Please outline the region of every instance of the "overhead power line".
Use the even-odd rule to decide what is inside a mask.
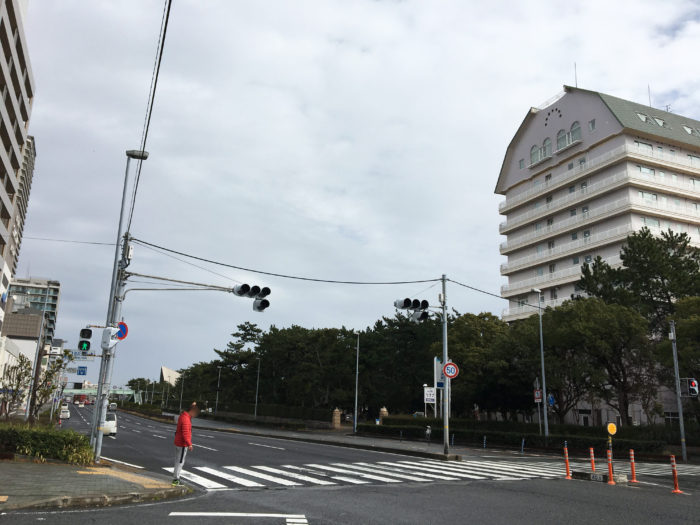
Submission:
[[[259,270],[238,266],[193,255],[161,246],[138,239],[132,237],[132,242],[145,246],[149,246],[160,250],[214,265],[225,267],[247,272],[281,278],[305,281],[334,284],[363,285],[394,285],[439,282],[440,278],[400,281],[361,281],[333,280],[284,274]]]
[[[172,0],[165,0],[160,32],[156,55],[147,105],[140,148],[141,151],[145,151],[153,108],[162,59]],[[132,222],[138,188],[143,164],[143,160],[139,159],[137,169],[132,195],[129,216],[126,231],[129,232]]]
[[[67,239],[44,238],[40,237],[36,237],[24,236],[23,239],[35,240],[55,242],[70,243],[80,244],[99,245],[114,246],[114,243],[93,241],[86,241]]]

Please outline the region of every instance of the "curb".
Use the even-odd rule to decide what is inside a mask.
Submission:
[[[573,479],[588,481],[608,483],[608,473],[603,473],[581,472],[572,471],[571,475]],[[626,474],[613,474],[613,481],[617,484],[628,484],[628,479]]]
[[[460,461],[463,456],[454,454],[447,454],[424,451],[378,446],[359,443],[338,442],[319,439],[271,434],[232,429],[207,427],[198,425],[193,423],[191,427],[201,430],[271,438],[308,443],[342,447],[388,453],[400,454],[410,456],[444,460],[449,461]],[[123,412],[154,421],[163,422],[163,418],[158,418],[126,410],[122,410]],[[167,423],[175,425],[173,421],[167,421]]]

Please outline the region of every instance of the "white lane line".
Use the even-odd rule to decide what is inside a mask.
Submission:
[[[250,445],[268,448],[280,450],[285,450],[285,448],[273,446],[262,444],[255,443],[249,442],[248,444]]]
[[[390,476],[401,479],[406,479],[411,481],[424,482],[429,482],[433,480],[427,478],[419,477],[414,472],[415,476],[405,472],[404,473],[393,471],[389,469],[383,469],[377,466],[372,466],[366,467],[356,463],[351,466],[355,469],[367,472]]]
[[[132,429],[132,432],[141,433],[141,432],[140,430]]]
[[[271,518],[294,519],[305,519],[305,515],[280,514],[250,513],[220,512],[170,512],[168,516],[199,517],[250,517]]]
[[[138,422],[134,422],[138,425],[140,425],[142,424]]]
[[[342,476],[330,476],[325,473],[318,472],[314,470],[294,465],[283,465],[284,468],[292,469],[310,473],[319,476],[327,476],[331,478],[339,481],[343,481],[352,484],[367,484],[370,482],[366,481],[348,477]]]
[[[315,484],[320,485],[335,485],[335,483],[328,481],[314,478],[300,474],[289,472],[279,469],[271,467],[265,466],[254,466],[253,468],[264,470],[267,472],[270,472],[274,474],[283,475],[297,480],[304,481]]]
[[[115,438],[117,437],[113,436],[109,435],[111,436],[107,436],[112,439],[117,439]]]
[[[201,445],[195,444],[192,445],[195,447],[197,447],[206,449],[212,451],[218,452],[218,450],[216,449]]]
[[[479,462],[465,462],[466,468],[460,464],[455,464],[453,468],[464,469],[468,471],[487,471],[497,475],[510,475],[531,478],[556,476],[556,474],[544,472],[536,470],[521,468],[517,469],[511,466],[505,465],[498,465],[486,464]]]
[[[397,479],[383,477],[351,470],[347,468],[347,465],[340,464],[336,464],[336,466],[327,466],[316,464],[307,464],[308,466],[322,470],[326,470],[343,474],[348,474],[362,478],[389,483],[402,483],[402,481]]]
[[[459,478],[442,475],[435,474],[426,472],[421,470],[417,472],[413,471],[407,470],[405,466],[394,463],[388,462],[383,462],[381,466],[382,469],[397,472],[409,474],[413,473],[425,477],[436,479],[454,481],[458,481]],[[369,463],[355,463],[363,466],[371,467],[376,466]]]
[[[537,477],[537,476],[511,472],[500,468],[492,469],[491,467],[478,464],[474,466],[457,464],[443,465],[438,462],[426,461],[425,463],[431,464],[442,469],[447,472],[457,475],[457,473],[466,473],[479,475],[493,478],[499,480],[519,480],[525,478],[527,479]],[[506,474],[515,474],[511,476]]]
[[[118,460],[110,458],[104,456],[100,456],[104,459],[113,462],[140,469],[143,469],[144,467]]]
[[[201,434],[202,435],[198,434],[197,437],[202,437],[214,439],[215,437],[213,436]]]
[[[151,436],[163,439],[167,439],[166,438],[165,436],[162,436],[154,434]]]
[[[156,428],[152,425],[146,425],[150,428],[153,429]]]
[[[430,472],[470,479],[483,480],[488,478],[487,476],[471,474],[460,471],[458,472],[435,467],[417,462],[401,461],[399,466],[416,470],[427,470]]]
[[[268,481],[280,484],[286,486],[300,486],[300,484],[295,482],[280,478],[257,472],[252,470],[234,466],[224,466],[223,468],[244,474],[248,476],[259,478]]]
[[[262,484],[224,472],[219,471],[212,468],[206,467],[193,467],[196,469],[203,472],[225,479],[234,483],[248,487],[265,487]]]
[[[182,470],[181,473],[181,477],[192,482],[197,484],[207,489],[223,489],[228,488],[224,485],[198,475],[190,471]],[[174,471],[173,467],[163,467],[163,469],[171,473]]]

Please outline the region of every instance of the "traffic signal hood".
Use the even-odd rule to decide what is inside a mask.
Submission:
[[[253,307],[253,311],[261,312],[270,306],[270,301],[266,298],[271,292],[270,287],[262,287],[255,285],[251,285],[244,283],[234,286],[232,292],[237,296],[254,298]]]
[[[90,340],[92,336],[92,330],[89,328],[84,328],[80,330],[80,339],[78,343],[78,350],[83,351],[90,351]]]
[[[697,397],[699,394],[699,386],[698,381],[694,378],[690,378],[688,381],[688,391],[690,396],[693,397]]]
[[[394,300],[394,306],[399,309],[408,310],[412,311],[410,318],[413,321],[417,323],[427,320],[429,317],[429,313],[427,310],[429,307],[429,302],[426,300],[413,299],[409,298]]]

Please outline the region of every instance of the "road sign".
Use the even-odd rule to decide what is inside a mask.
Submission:
[[[555,400],[553,394],[549,394],[548,397],[548,404],[552,407],[554,406]]]
[[[430,403],[432,404],[436,403],[436,388],[432,387],[424,387],[424,403],[426,404]]]
[[[118,325],[119,330],[116,335],[117,339],[122,340],[126,338],[128,334],[128,328],[127,324],[123,322],[119,322]]]
[[[87,373],[87,366],[81,366],[77,368],[77,375],[81,375],[85,376]]]
[[[611,422],[612,423],[608,423],[607,428],[609,435],[615,435],[617,431],[617,427],[616,424]]]
[[[542,403],[542,390],[540,389],[535,389],[534,392],[534,402],[537,403]]]
[[[447,362],[444,366],[443,368],[443,372],[445,376],[451,379],[456,378],[459,373],[459,369],[457,365],[455,363],[451,362]]]
[[[66,368],[66,373],[73,374],[77,373],[77,368],[73,367],[69,368]]]
[[[442,363],[439,358],[435,357],[434,360],[434,384],[437,386],[435,387],[440,389],[444,388],[445,378],[444,374],[442,370]]]

